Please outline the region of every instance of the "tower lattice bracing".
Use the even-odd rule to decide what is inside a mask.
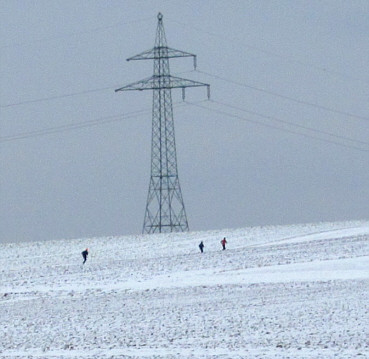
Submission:
[[[185,87],[207,86],[209,98],[209,85],[204,83],[176,77],[170,75],[169,59],[180,57],[193,57],[196,68],[196,55],[168,47],[163,24],[163,16],[159,12],[155,43],[154,48],[127,59],[127,61],[136,60],[154,60],[154,71],[153,76],[120,88],[114,91],[147,90],[153,90],[152,117],[151,171],[150,181],[143,227],[143,233],[183,232],[189,230],[188,223],[178,175],[172,100],[171,88],[181,88],[183,99],[185,94]]]

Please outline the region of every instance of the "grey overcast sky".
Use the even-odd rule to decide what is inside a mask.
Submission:
[[[150,174],[151,113],[152,92],[115,92],[114,89],[152,75],[153,64],[149,61],[125,62],[126,58],[153,47],[158,13],[162,11],[168,46],[197,54],[199,71],[193,72],[191,59],[171,59],[171,74],[211,84],[211,101],[206,101],[206,88],[187,89],[185,104],[179,91],[173,90],[174,112],[179,176],[190,229],[203,230],[250,226],[361,219],[369,219],[369,1],[322,1],[204,0],[200,1],[78,0],[0,0],[0,207],[0,242],[7,242],[134,234],[141,234]]]

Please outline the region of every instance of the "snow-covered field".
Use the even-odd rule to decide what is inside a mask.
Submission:
[[[1,272],[0,295],[0,358],[155,358],[159,359],[206,358],[369,358],[369,222],[349,222],[254,228],[180,234],[99,238],[0,245],[0,268]],[[91,255],[83,267],[81,253],[88,246]],[[228,241],[227,249],[222,252],[220,241],[225,236]],[[197,246],[202,239],[206,250],[201,254]]]

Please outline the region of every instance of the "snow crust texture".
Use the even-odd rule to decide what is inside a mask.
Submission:
[[[121,358],[192,359],[289,358],[369,358],[369,221],[346,222],[251,228],[205,232],[121,237],[111,237],[0,245],[0,268],[1,272],[0,293],[0,358]],[[90,253],[87,263],[83,267],[81,253],[88,246]],[[219,242],[224,236],[228,239],[227,249],[223,251]],[[204,253],[200,253],[198,246],[201,240],[205,245]]]

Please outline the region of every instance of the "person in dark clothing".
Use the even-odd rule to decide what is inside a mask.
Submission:
[[[81,253],[83,257],[84,261],[83,262],[84,265],[87,259],[88,253],[88,248],[85,249],[87,250],[85,250]]]
[[[199,245],[199,247],[202,254],[203,252],[204,245],[202,240]]]
[[[222,247],[224,251],[226,248],[226,244],[227,242],[225,236],[221,241]]]

